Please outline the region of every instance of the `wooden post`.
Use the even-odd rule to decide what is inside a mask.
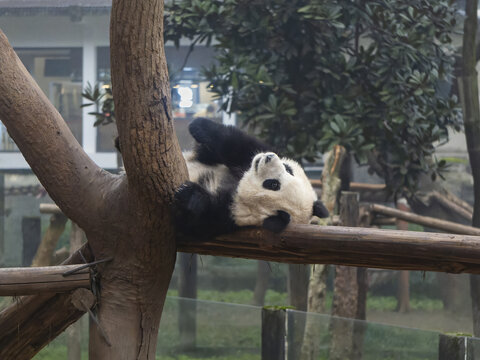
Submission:
[[[399,278],[397,290],[397,311],[401,313],[405,313],[410,311],[409,292],[409,272],[404,270],[399,272]],[[410,211],[410,209],[406,200],[407,199],[399,199],[397,202],[397,209],[401,211],[408,212]],[[396,225],[398,230],[408,230],[408,222],[397,217]]]
[[[39,217],[23,217],[21,225],[23,242],[23,257],[22,266],[30,266],[36,254],[38,249],[41,242],[41,223]],[[48,265],[50,264],[37,264],[37,266]]]
[[[262,310],[262,351],[261,360],[286,360],[287,331],[286,322],[287,318],[286,309],[271,309],[265,306]]]
[[[474,343],[475,339],[470,336],[466,336],[450,334],[439,334],[439,360],[475,360],[474,351]]]
[[[194,349],[196,345],[196,318],[197,310],[196,301],[192,300],[179,300],[179,307],[178,318],[180,341],[180,348],[185,351]],[[178,293],[180,297],[191,299],[197,299],[197,254],[178,253],[178,257],[179,265],[180,269],[178,283]]]

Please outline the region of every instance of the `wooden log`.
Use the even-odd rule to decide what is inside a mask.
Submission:
[[[370,204],[370,211],[393,217],[421,225],[445,231],[450,233],[470,235],[480,235],[480,228],[475,228],[470,226],[464,225],[449,221],[445,220],[441,220],[434,218],[415,214],[391,208],[386,206],[375,204]]]
[[[78,265],[64,265],[62,266],[36,267],[22,268],[4,268],[0,269],[0,296],[12,296],[29,295],[43,293],[55,293],[71,291],[78,288],[90,288],[90,276],[88,268],[67,276],[63,276],[64,272],[78,268]]]
[[[444,195],[437,191],[433,191],[431,196],[443,206],[448,209],[449,209],[453,212],[458,214],[470,222],[472,221],[473,211],[472,207],[467,203],[459,199],[448,193]]]
[[[350,191],[383,191],[387,188],[385,184],[374,184],[364,183],[354,182],[350,182]],[[315,187],[322,187],[322,180],[318,179],[310,179],[310,183]]]
[[[41,349],[62,332],[71,324],[77,320],[85,313],[85,309],[78,309],[77,298],[79,294],[85,300],[85,294],[82,288],[72,292],[64,293],[47,293],[23,297],[16,300],[14,304],[0,312],[0,359],[30,359]],[[69,264],[83,263],[82,255],[78,252],[66,260]],[[88,261],[93,261],[93,256],[88,246],[83,246],[82,251],[83,256]],[[45,328],[50,331],[38,331]],[[87,306],[91,306],[90,299]]]
[[[245,229],[228,235],[224,235],[208,241],[201,241],[179,237],[177,241],[177,251],[208,255],[238,257],[288,263],[311,264],[333,264],[401,270],[439,271],[454,273],[480,273],[480,237],[474,236],[434,233],[364,228],[354,228],[335,226],[291,225],[283,232],[276,234],[260,229]]]

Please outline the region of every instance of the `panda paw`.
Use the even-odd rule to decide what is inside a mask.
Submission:
[[[211,120],[204,118],[196,118],[190,123],[189,127],[189,131],[193,138],[200,144],[209,144],[213,143],[218,139],[219,131],[222,131],[223,127],[217,123]]]
[[[266,218],[263,223],[263,228],[264,228],[273,232],[278,233],[284,230],[288,225],[290,221],[290,216],[287,212],[280,210],[278,210],[276,215]]]
[[[190,215],[202,213],[208,201],[208,195],[203,188],[199,185],[193,182],[187,181],[178,188],[174,196],[176,206],[177,210]]]

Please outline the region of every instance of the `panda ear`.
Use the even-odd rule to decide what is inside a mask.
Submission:
[[[313,204],[313,215],[318,217],[321,218],[325,218],[329,216],[329,212],[322,202],[320,200],[316,200]]]

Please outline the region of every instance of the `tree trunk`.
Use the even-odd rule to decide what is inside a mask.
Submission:
[[[464,23],[463,45],[462,52],[462,75],[459,88],[462,102],[464,126],[469,157],[474,183],[474,208],[472,224],[475,227],[480,227],[480,147],[477,145],[480,138],[480,115],[478,85],[478,75],[475,67],[477,62],[475,50],[476,34],[478,25],[477,10],[478,5],[476,0],[466,0],[465,7],[466,17]],[[474,336],[480,336],[480,277],[472,275],[470,278],[471,286],[472,308],[474,328]]]
[[[45,233],[38,248],[35,256],[32,262],[31,266],[47,266],[52,264],[53,254],[56,246],[60,237],[64,231],[66,223],[68,219],[65,215],[61,214],[52,214],[50,220],[50,224]]]
[[[326,282],[327,280],[327,266],[325,265],[316,264],[311,266],[308,293],[308,313],[325,313]],[[301,350],[301,359],[310,360],[318,359],[320,333],[318,323],[318,318],[307,315],[305,330]]]
[[[289,264],[288,267],[288,284],[289,304],[297,310],[304,312],[307,310],[308,294],[308,278],[309,268],[307,265]],[[289,326],[292,338],[291,343],[293,345],[288,347],[288,358],[294,359],[298,359],[301,351],[301,346],[304,334],[306,318],[304,313],[294,313],[289,319]]]
[[[119,138],[125,168],[128,178],[128,202],[124,208],[128,216],[128,227],[123,234],[116,233],[115,245],[97,241],[92,244],[94,251],[102,257],[113,255],[114,259],[102,272],[102,286],[98,317],[103,330],[95,326],[91,326],[89,355],[93,359],[154,359],[160,319],[176,256],[176,247],[171,208],[175,189],[187,178],[186,168],[174,130],[170,101],[170,92],[163,40],[163,1],[159,0],[114,0],[112,5],[110,38],[111,44],[112,83],[115,100]],[[111,342],[111,346],[104,340],[102,332],[106,333]],[[115,206],[122,208],[116,201]]]
[[[260,306],[264,306],[265,302],[265,298],[266,292],[268,288],[268,284],[270,277],[271,270],[268,262],[264,261],[258,261],[257,266],[257,274],[256,283],[253,296],[253,305]]]
[[[353,267],[341,266],[336,266],[336,271],[334,283],[334,294],[332,306],[332,314],[335,317],[350,318],[356,318],[358,311],[358,290],[357,269]],[[330,359],[335,360],[340,360],[353,359],[354,333],[354,321],[332,318],[331,327],[332,339],[331,337]],[[343,192],[340,201],[340,218],[343,224],[350,226],[357,226],[359,215],[358,193],[347,192]]]
[[[335,214],[335,210],[338,202],[338,198],[341,186],[340,172],[346,155],[346,149],[340,146],[336,146],[326,155],[325,165],[322,174],[322,192],[321,199],[331,215]],[[308,292],[308,303],[307,312],[321,313],[325,311],[326,283],[327,275],[327,266],[323,265],[316,265],[311,267],[311,271]],[[315,319],[310,317],[306,321],[306,327],[301,351],[302,359],[309,360],[315,360],[318,356],[318,340],[319,334],[317,325]]]

